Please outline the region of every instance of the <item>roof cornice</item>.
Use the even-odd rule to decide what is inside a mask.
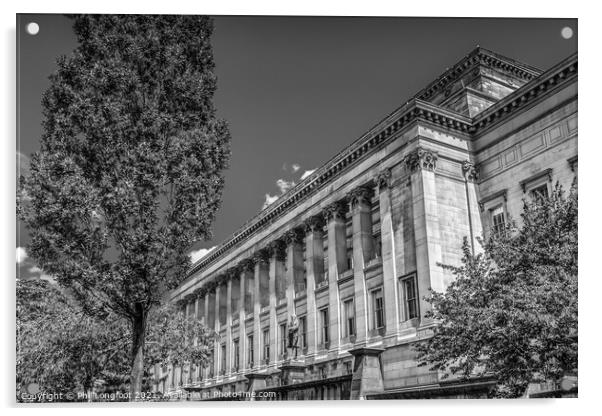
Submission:
[[[422,100],[428,100],[435,94],[440,91],[445,89],[447,85],[455,81],[478,65],[482,65],[501,70],[510,73],[519,78],[529,81],[539,76],[543,72],[537,68],[532,67],[483,48],[477,47],[470,53],[452,67],[447,70],[414,96]]]
[[[560,85],[564,85],[577,77],[578,71],[578,55],[575,53],[552,67],[537,78],[524,85],[477,115],[472,120],[472,124],[471,133],[480,135],[484,133],[510,114],[529,106],[539,98],[554,89]]]

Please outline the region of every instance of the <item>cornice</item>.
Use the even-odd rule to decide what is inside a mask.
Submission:
[[[569,57],[540,75],[537,69],[513,61],[481,48],[478,48],[470,54],[428,87],[389,115],[341,152],[332,158],[307,178],[291,189],[271,205],[242,226],[237,232],[218,247],[192,266],[188,273],[189,277],[212,264],[260,230],[270,224],[331,182],[368,155],[395,137],[403,130],[419,122],[425,122],[438,127],[451,130],[469,140],[478,136],[513,113],[532,103],[535,99],[560,85],[572,81],[577,75],[577,54]],[[464,70],[469,70],[477,61],[486,65],[512,71],[518,76],[532,80],[527,83],[478,115],[474,119],[444,108],[425,102],[420,98],[428,98],[424,95],[430,88],[431,94],[443,87]]]
[[[544,177],[547,177],[548,182],[552,182],[552,168],[548,168],[529,177],[520,181],[519,184],[524,194],[525,192],[526,194],[526,188],[528,184],[538,180]]]
[[[482,65],[510,73],[519,78],[529,81],[540,75],[542,71],[538,69],[505,57],[483,48],[477,47],[451,68],[447,70],[441,75],[419,92],[415,97],[423,100],[427,100],[433,97],[437,93],[445,89],[448,85],[464,75],[468,72],[476,70],[480,64]]]
[[[537,78],[524,85],[485,110],[477,115],[472,121],[472,127],[470,131],[472,135],[481,135],[500,122],[504,120],[511,114],[530,106],[542,96],[562,85],[572,81],[577,78],[578,70],[578,55],[574,54],[554,66]]]
[[[507,202],[507,195],[508,191],[507,189],[503,189],[490,195],[484,197],[480,200],[478,202],[479,208],[482,213],[484,210],[485,205],[489,202],[502,197],[504,202]]]

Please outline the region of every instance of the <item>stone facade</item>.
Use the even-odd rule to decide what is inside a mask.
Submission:
[[[430,306],[424,299],[430,288],[442,292],[453,276],[439,264],[457,264],[461,257],[460,245],[465,236],[477,246],[476,239],[509,218],[519,219],[523,199],[558,182],[568,189],[577,173],[577,55],[571,56],[544,72],[478,47],[385,119],[247,223],[237,233],[194,265],[187,279],[170,297],[189,313],[216,330],[222,337],[215,345],[213,364],[205,368],[190,366],[156,369],[156,389],[167,394],[180,390],[199,391],[212,398],[211,392],[273,391],[282,399],[412,398],[419,397],[483,397],[493,381],[484,379],[461,383],[441,379],[440,374],[417,366],[411,344],[431,335],[433,323],[424,317]],[[296,359],[285,346],[287,323],[293,314],[299,319],[299,349]]]

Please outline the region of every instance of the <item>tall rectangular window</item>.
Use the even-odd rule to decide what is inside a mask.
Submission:
[[[371,291],[372,299],[373,325],[373,329],[378,329],[384,327],[384,309],[383,292],[381,288]]]
[[[249,334],[247,337],[247,361],[248,367],[252,367],[254,364],[254,338],[253,334]]]
[[[240,365],[240,345],[238,337],[237,339],[234,339],[233,344],[233,366],[236,372],[237,370],[238,372]]]
[[[408,278],[402,279],[401,283],[402,285],[402,292],[404,297],[405,313],[406,320],[417,318],[419,316],[418,307],[418,294],[416,281],[416,277],[415,275]]]
[[[329,341],[329,313],[328,308],[324,308],[320,310],[320,342],[323,346],[328,347]]]
[[[504,210],[502,205],[498,205],[490,210],[490,214],[492,227],[495,232],[500,232],[504,230],[505,226],[505,221]]]
[[[347,270],[352,270],[354,266],[353,259],[353,254],[352,250],[348,250],[347,257]]]
[[[226,351],[226,344],[222,344],[221,346],[220,353],[220,370],[223,375],[226,371],[226,360],[227,356]]]
[[[305,316],[299,318],[299,346],[302,350],[306,349],[308,345],[307,342],[307,320]]]
[[[287,337],[286,323],[282,323],[279,327],[279,336],[280,340],[279,345],[279,354],[282,356],[286,353],[287,347],[286,341]]]
[[[217,350],[214,346],[212,349],[211,360],[209,367],[209,376],[210,378],[214,377],[215,367],[217,356],[216,358]]]
[[[353,298],[343,301],[343,314],[344,320],[343,335],[344,337],[355,336],[355,316],[354,299]]]
[[[265,364],[269,363],[270,357],[270,337],[269,328],[267,328],[263,330],[263,356],[262,358]]]

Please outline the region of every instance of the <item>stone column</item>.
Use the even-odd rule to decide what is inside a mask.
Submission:
[[[196,289],[193,293],[195,295],[194,302],[193,318],[195,321],[198,320],[200,307],[200,289]],[[191,363],[191,381],[193,384],[198,382],[199,376],[198,372],[199,370],[197,363]],[[198,340],[196,337],[193,342],[195,346],[198,344]]]
[[[261,250],[255,254],[254,259],[255,264],[254,277],[254,310],[253,331],[254,353],[254,365],[255,367],[259,365],[261,361],[261,330],[260,319],[261,303],[260,282],[261,276],[268,272],[268,254],[265,250]]]
[[[360,186],[352,191],[349,196],[352,212],[352,227],[354,275],[356,327],[356,343],[362,343],[367,339],[368,333],[368,303],[365,284],[364,268],[366,263],[372,258],[373,250],[372,220],[371,211],[371,202],[372,190],[370,186]]]
[[[210,294],[209,292],[206,288],[205,290],[202,296],[203,296],[204,300],[203,305],[203,317],[202,317],[204,325],[208,326],[209,320],[209,300]]]
[[[325,214],[328,224],[328,278],[329,290],[330,348],[335,349],[339,347],[341,335],[340,333],[339,304],[338,275],[347,269],[346,228],[346,223],[345,219],[346,205],[345,201],[338,201],[326,207]]]
[[[209,329],[209,316],[209,305],[210,291],[206,288],[205,288],[203,296],[204,296],[204,311],[203,322],[205,326]],[[203,372],[203,377],[202,375],[203,380],[207,380],[208,376],[209,366],[208,368],[209,362],[208,365],[202,368],[200,372]]]
[[[231,371],[232,361],[231,357],[232,335],[232,285],[233,275],[237,272],[234,269],[227,272],[226,300],[226,338],[225,340],[226,352],[225,373],[230,375]]]
[[[411,173],[411,183],[413,203],[417,274],[417,281],[421,320],[424,324],[424,313],[432,307],[424,298],[429,292],[429,288],[439,292],[444,291],[444,277],[442,269],[438,264],[442,262],[441,239],[439,225],[437,196],[436,191],[435,171],[437,158],[437,154],[430,150],[417,147],[406,158],[406,165]]]
[[[218,335],[220,332],[220,323],[219,316],[221,289],[219,282],[215,289],[215,321],[214,325],[215,331]],[[214,375],[217,377],[219,374],[219,367],[221,359],[220,355],[221,351],[220,345],[219,341],[215,341],[215,346],[214,367]]]
[[[298,284],[302,282],[304,268],[303,259],[303,246],[304,234],[303,230],[299,228],[295,228],[285,233],[284,238],[286,245],[286,261],[285,284],[285,289],[287,304],[287,313],[289,317],[296,313],[294,301],[296,294]]]
[[[462,165],[462,169],[465,182],[466,197],[467,203],[468,222],[470,230],[470,242],[473,254],[482,251],[482,247],[477,240],[483,233],[481,218],[478,205],[477,192],[477,183],[479,176],[479,172],[476,166],[471,161],[465,161]]]
[[[282,280],[285,279],[284,264],[286,256],[286,245],[284,241],[280,240],[274,240],[270,245],[269,290],[269,306],[270,362],[272,364],[276,362],[278,358],[278,327],[276,311],[277,302],[276,285],[276,279]]]
[[[306,239],[306,258],[307,280],[306,294],[307,310],[306,320],[307,326],[307,338],[308,348],[307,355],[311,355],[316,352],[317,344],[317,316],[315,294],[315,286],[317,281],[322,279],[324,272],[323,225],[324,227],[324,217],[320,214],[305,221],[306,230],[307,234]]]
[[[399,299],[397,279],[398,277],[396,268],[395,257],[396,249],[392,222],[390,189],[391,171],[387,168],[377,176],[377,186],[379,197],[380,220],[381,234],[381,251],[383,278],[383,286],[385,309],[386,335],[393,335],[398,333],[400,321],[398,299]]]
[[[248,280],[248,274],[253,272],[253,262],[247,259],[239,263],[240,277],[240,290],[241,304],[239,310],[239,348],[240,352],[239,361],[240,369],[247,368],[246,345],[247,339],[245,319],[246,321],[246,303],[245,303]]]

